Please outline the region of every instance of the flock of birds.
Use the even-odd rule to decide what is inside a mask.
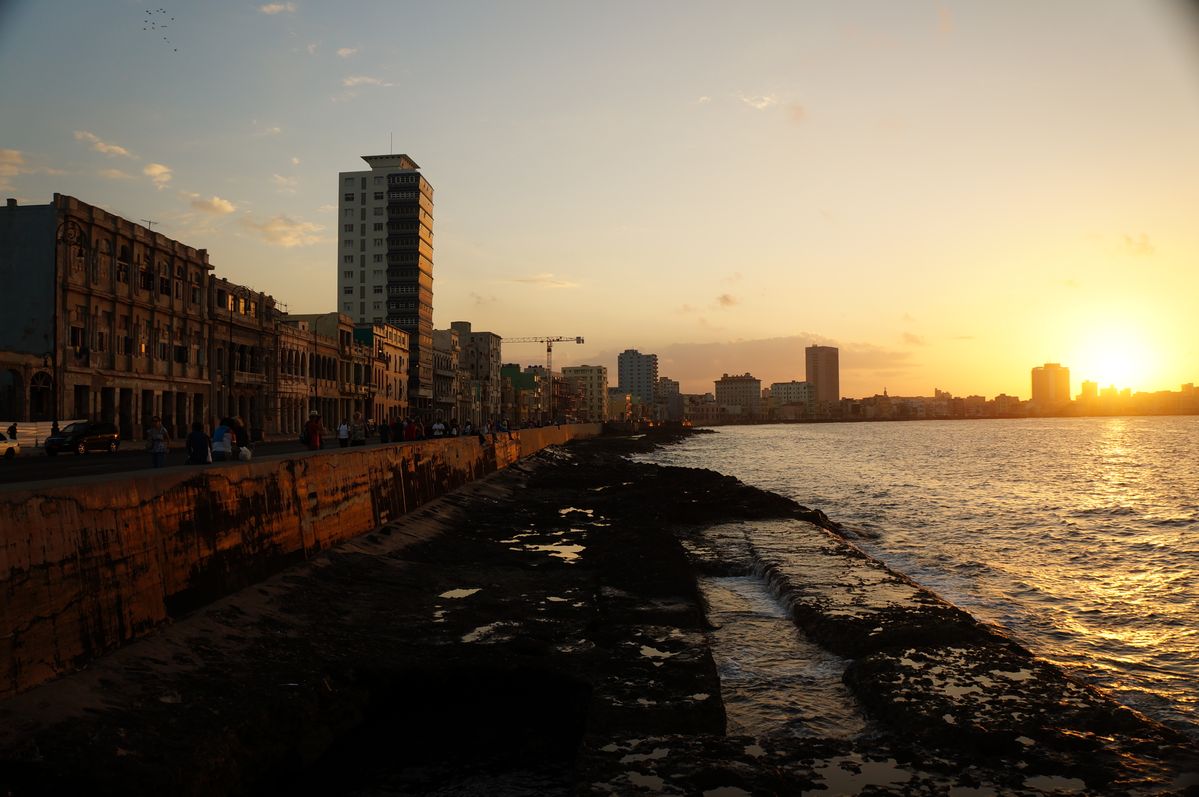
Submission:
[[[174,23],[174,17],[169,17],[165,9],[160,8],[153,10],[146,10],[146,15],[143,19],[143,31],[157,33],[159,33],[169,28],[169,23]],[[178,52],[178,48],[174,47],[167,35],[161,35],[162,40],[176,52]]]

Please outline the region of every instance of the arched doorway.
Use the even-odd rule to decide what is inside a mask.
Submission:
[[[24,420],[24,396],[23,381],[20,374],[16,371],[11,369],[0,370],[0,419],[7,420]]]
[[[54,384],[51,375],[43,371],[39,371],[33,375],[30,384],[30,421],[57,420],[53,417],[54,397]]]

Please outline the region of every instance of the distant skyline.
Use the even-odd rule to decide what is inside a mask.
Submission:
[[[835,4],[676,2],[650,4],[213,2],[150,10],[131,2],[0,1],[0,193],[24,203],[46,204],[54,191],[70,194],[209,252],[217,274],[271,293],[294,313],[335,310],[338,172],[362,168],[361,154],[411,154],[436,189],[434,319],[440,329],[459,319],[504,336],[580,335],[587,343],[555,348],[555,365],[616,364],[616,354],[630,348],[659,355],[659,370],[690,392],[709,392],[721,374],[751,372],[765,383],[804,378],[803,348],[814,343],[839,347],[843,395],[1028,394],[1030,368],[1049,361],[1070,367],[1075,394],[1083,379],[1145,391],[1199,380],[1199,224],[1199,27],[1187,3],[1068,0],[1053,3],[937,2]],[[538,345],[505,345],[505,360],[528,365],[543,360]]]

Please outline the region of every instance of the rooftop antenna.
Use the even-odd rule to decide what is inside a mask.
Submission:
[[[146,226],[148,230],[152,231],[152,226],[161,223],[155,220],[145,219],[140,219]]]

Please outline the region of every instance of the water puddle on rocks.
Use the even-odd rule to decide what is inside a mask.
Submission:
[[[866,727],[856,702],[840,680],[848,662],[805,639],[763,581],[753,576],[705,577],[699,582],[709,608],[708,617],[716,629],[710,632],[713,652],[721,680],[721,691],[728,719],[728,733],[761,736],[781,733],[794,736],[852,738]]]

